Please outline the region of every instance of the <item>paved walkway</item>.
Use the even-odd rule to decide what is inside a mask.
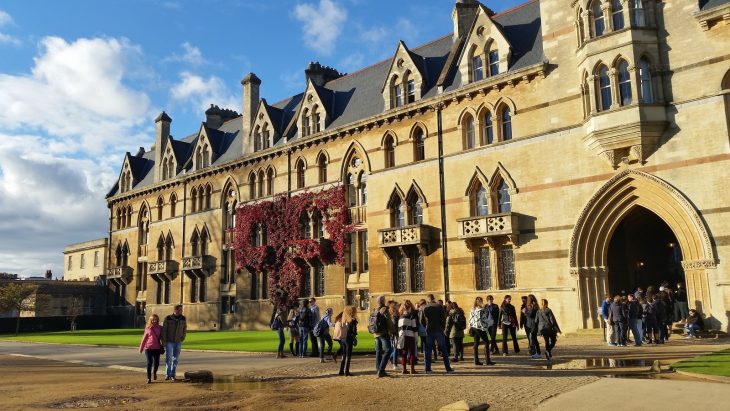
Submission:
[[[19,355],[91,366],[130,370],[131,371],[146,371],[145,367],[146,361],[144,355],[139,353],[137,349],[131,348],[66,345],[0,341],[0,354]],[[273,368],[281,365],[272,354],[229,353],[217,352],[187,351],[183,348],[178,369],[178,375],[182,375],[186,371],[203,369],[212,371],[216,375],[228,375]],[[300,365],[308,363],[312,363],[312,359],[286,358],[287,363]]]
[[[676,410],[685,411],[689,409],[706,411],[723,410],[730,410],[730,385],[721,383],[691,381],[635,379],[601,378],[601,379],[550,399],[540,404],[537,409],[541,411],[561,411],[589,409],[593,411],[613,411],[618,409],[622,411],[644,411],[649,409]]]

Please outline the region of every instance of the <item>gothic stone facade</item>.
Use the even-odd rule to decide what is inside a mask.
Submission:
[[[346,185],[354,229],[345,266],[329,265],[307,277],[321,305],[339,309],[348,302],[366,309],[380,293],[397,300],[418,299],[430,292],[469,307],[475,296],[534,295],[548,299],[565,329],[599,328],[596,309],[604,295],[626,276],[609,263],[610,242],[624,220],[640,210],[666,225],[680,254],[675,255],[692,302],[717,326],[727,328],[730,304],[730,195],[726,189],[730,159],[728,124],[730,116],[730,4],[727,0],[662,2],[653,0],[535,0],[497,15],[476,1],[458,0],[453,9],[454,34],[412,49],[400,41],[392,58],[345,77],[333,69],[312,63],[306,71],[307,85],[303,92],[273,105],[258,97],[261,80],[251,73],[242,80],[242,114],[212,106],[198,132],[178,140],[169,135],[171,118],[164,112],[158,118],[154,149],[126,155],[119,180],[107,197],[111,223],[108,280],[114,310],[136,315],[170,312],[172,303],[183,303],[191,326],[203,329],[266,328],[272,308],[266,298],[266,274],[235,268],[231,248],[232,209],[242,204],[270,199],[272,195]]]

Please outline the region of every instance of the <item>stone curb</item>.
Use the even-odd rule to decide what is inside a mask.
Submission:
[[[722,383],[726,383],[730,384],[730,377],[713,375],[695,373],[683,371],[672,368],[672,370],[678,374],[690,377],[707,380]]]

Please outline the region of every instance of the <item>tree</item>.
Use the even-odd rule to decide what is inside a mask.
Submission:
[[[13,281],[6,284],[0,288],[0,311],[12,311],[16,316],[16,324],[15,335],[19,334],[20,317],[22,311],[34,311],[36,306],[36,300],[35,296],[38,289],[37,285]]]
[[[69,307],[66,310],[66,315],[71,324],[71,331],[76,331],[76,321],[78,316],[82,315],[84,311],[83,302],[82,298],[78,296],[74,296]]]

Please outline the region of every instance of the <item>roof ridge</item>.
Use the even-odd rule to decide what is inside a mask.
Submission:
[[[539,2],[541,0],[530,0],[526,2],[515,6],[511,8],[501,12],[493,15],[492,18],[508,14],[530,4],[535,2]]]

